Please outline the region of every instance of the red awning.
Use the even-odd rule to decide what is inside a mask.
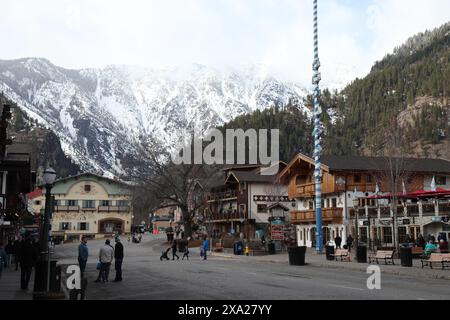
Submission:
[[[395,196],[398,198],[405,198],[409,199],[422,198],[445,197],[450,196],[450,190],[443,189],[441,188],[437,188],[436,191],[417,190],[417,191],[412,192],[404,194],[402,193],[397,193]],[[389,199],[393,197],[393,195],[391,194],[384,194],[386,195],[368,197],[368,199]]]

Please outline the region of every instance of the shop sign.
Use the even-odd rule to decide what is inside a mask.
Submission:
[[[392,220],[379,220],[379,224],[381,225],[388,226],[392,225]]]
[[[274,240],[284,240],[284,227],[281,225],[272,225],[271,232],[271,239]]]

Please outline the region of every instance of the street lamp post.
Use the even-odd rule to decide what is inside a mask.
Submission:
[[[353,200],[353,205],[355,212],[355,230],[356,250],[358,250],[359,244],[359,222],[359,200],[355,195],[354,199]]]
[[[44,172],[43,178],[44,180],[46,192],[45,198],[46,198],[45,206],[44,225],[43,236],[41,242],[41,247],[42,253],[47,253],[47,280],[46,291],[50,292],[51,257],[49,241],[49,234],[51,226],[52,215],[53,207],[51,192],[52,187],[54,182],[56,178],[56,174],[55,170],[49,167]]]

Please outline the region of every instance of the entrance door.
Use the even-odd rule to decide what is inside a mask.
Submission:
[[[420,234],[420,226],[410,226],[410,236],[415,240],[417,240]]]

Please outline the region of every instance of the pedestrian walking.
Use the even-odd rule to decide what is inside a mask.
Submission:
[[[175,253],[177,253],[177,246],[178,244],[176,238],[175,241],[174,239],[171,247],[172,249],[172,255],[173,259],[171,260],[175,260],[175,258],[176,256],[178,261],[179,260],[179,256]]]
[[[110,281],[108,280],[110,269],[111,264],[114,258],[114,249],[111,245],[109,239],[107,239],[104,246],[100,249],[99,254],[100,270],[98,278],[95,282],[100,282],[104,283]]]
[[[337,235],[334,240],[336,247],[336,249],[341,249],[342,239],[339,235]]]
[[[160,256],[160,261],[164,260],[162,259],[170,260],[170,257],[169,259],[168,254],[172,248],[170,247],[165,251],[163,251],[161,257]]]
[[[21,290],[28,290],[29,281],[31,276],[32,270],[36,263],[38,258],[38,253],[32,243],[30,237],[26,237],[23,241],[20,248],[19,255],[19,259],[21,270]]]
[[[124,248],[121,242],[119,237],[116,237],[116,242],[114,252],[115,263],[115,267],[116,273],[114,282],[118,282],[122,281],[122,266],[124,255]]]
[[[185,256],[188,261],[189,259],[189,252],[188,241],[186,241],[185,248],[182,259],[183,260],[184,260]]]
[[[78,260],[81,273],[81,276],[82,278],[85,271],[85,270],[89,254],[87,244],[87,238],[83,236],[80,244],[78,248]]]
[[[207,252],[209,249],[209,241],[206,235],[204,238],[204,240],[202,246],[203,260],[207,260]]]
[[[13,252],[15,260],[15,271],[18,271],[18,269],[20,261],[20,251],[22,243],[23,242],[18,239],[16,239],[13,244]]]

